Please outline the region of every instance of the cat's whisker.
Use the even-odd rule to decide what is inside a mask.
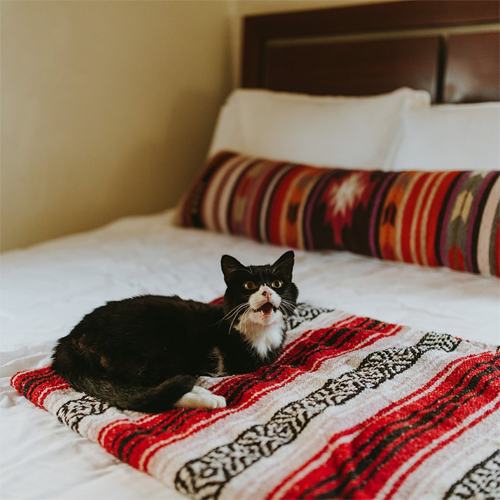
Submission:
[[[247,304],[242,304],[241,307],[240,307],[234,312],[233,317],[234,318],[236,318],[243,310],[244,312],[249,309],[249,305]]]
[[[215,324],[218,325],[223,322],[223,321],[229,317],[231,317],[233,314],[236,315],[238,314],[240,310],[246,307],[246,304],[241,304],[235,307],[230,311],[220,320]]]
[[[241,315],[240,320],[241,321],[245,316],[249,314],[250,308],[246,303],[245,305],[246,309],[244,311]],[[234,323],[237,317],[236,315],[231,322],[229,333],[231,331]]]
[[[240,305],[232,310],[231,313],[227,314],[221,321],[232,318],[236,317],[241,311],[245,309],[245,305]]]
[[[295,309],[292,309],[290,306],[284,305],[280,308],[285,317],[292,316],[295,314]]]
[[[297,308],[296,304],[286,299],[282,298],[282,303],[286,306],[290,308],[293,312],[295,312]]]
[[[240,309],[245,305],[241,304],[236,306],[227,313],[219,322],[219,323],[223,321],[227,318],[231,316],[232,316],[233,313],[238,312],[236,311]]]
[[[233,325],[238,315],[239,311],[240,311],[245,308],[247,309],[242,313],[242,318],[249,312],[250,308],[248,305],[249,304],[242,304],[238,309],[234,315],[229,328],[229,333],[231,332]]]
[[[287,304],[284,304],[283,307],[291,314],[295,314],[296,310],[297,309],[292,306]]]
[[[228,332],[230,334],[232,330],[233,325],[236,319],[236,316],[234,316],[229,327]]]
[[[229,334],[232,331],[233,325],[234,324],[238,317],[238,315],[234,315],[231,321],[229,328]]]
[[[250,321],[246,324],[251,326],[251,335],[254,336],[255,334],[255,326],[254,322]],[[243,316],[249,316],[250,314],[250,307],[244,314]]]
[[[294,304],[286,299],[282,297],[281,302],[284,305],[291,307],[295,307],[295,304]]]
[[[293,314],[283,306],[284,307],[280,307],[280,311],[281,311],[284,317],[288,317],[288,316]]]
[[[287,300],[283,298],[282,297],[281,306],[289,311],[289,312],[294,313],[296,309],[296,305]]]

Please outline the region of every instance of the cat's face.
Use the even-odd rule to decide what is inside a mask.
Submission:
[[[245,266],[234,258],[227,255],[222,256],[221,264],[227,288],[224,298],[224,305],[225,313],[230,321],[237,327],[251,329],[253,325],[263,327],[283,322],[285,316],[292,314],[295,307],[298,294],[297,288],[292,281],[292,274],[294,262],[294,253],[290,251],[282,255],[273,265]]]

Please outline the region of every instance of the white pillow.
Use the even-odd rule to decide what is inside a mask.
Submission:
[[[209,152],[210,156],[221,150],[230,150],[250,155],[322,166],[373,169],[386,169],[398,143],[403,114],[407,109],[429,107],[430,97],[427,92],[402,88],[390,93],[370,97],[314,96],[258,90],[239,89],[233,92],[221,110]]]
[[[500,103],[494,103],[443,105],[437,105],[429,108],[409,110],[404,119],[403,138],[399,148],[391,164],[390,170],[500,170]]]

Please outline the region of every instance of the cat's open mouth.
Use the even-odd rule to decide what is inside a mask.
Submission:
[[[277,311],[277,309],[271,302],[267,302],[257,309],[252,310],[256,313],[261,311],[264,315],[268,315],[272,313]]]

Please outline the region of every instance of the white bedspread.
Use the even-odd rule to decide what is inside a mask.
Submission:
[[[169,211],[156,216],[127,218],[99,230],[58,240],[21,251],[2,254],[1,295],[1,459],[0,498],[45,499],[128,499],[181,498],[175,490],[170,490],[153,478],[117,461],[98,446],[77,435],[41,409],[35,407],[10,387],[9,377],[19,370],[44,366],[50,363],[51,349],[58,338],[67,334],[83,315],[104,302],[141,294],[177,294],[182,297],[208,301],[222,294],[225,288],[219,263],[222,253],[232,254],[247,265],[273,262],[285,249],[256,243],[242,238],[174,227],[171,223],[173,212]],[[498,279],[401,264],[390,263],[339,252],[311,253],[297,251],[294,278],[300,292],[299,300],[320,306],[335,307],[356,314],[416,327],[423,330],[449,333],[462,338],[496,344],[500,343],[500,283]]]

